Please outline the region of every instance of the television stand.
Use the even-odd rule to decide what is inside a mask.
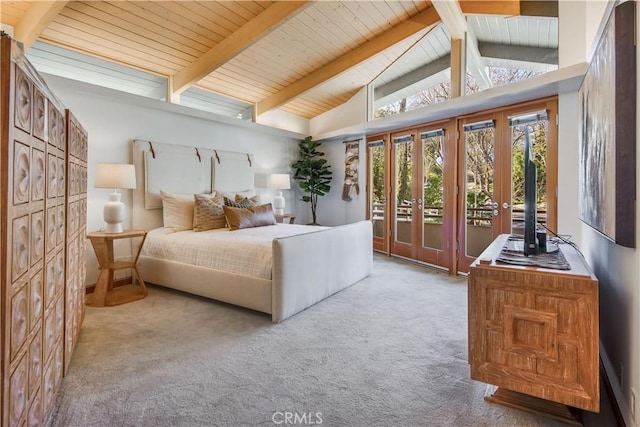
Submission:
[[[539,414],[546,405],[534,405],[529,396],[594,412],[600,412],[599,382],[598,282],[577,250],[568,244],[558,244],[560,249],[570,266],[570,270],[562,270],[497,263],[496,260],[508,237],[506,234],[498,237],[472,264],[469,275],[468,308],[469,358],[472,379],[499,386],[498,392],[487,400],[505,404],[520,392],[528,398],[518,400],[519,407],[536,406],[531,410]],[[554,417],[555,408],[548,415]]]

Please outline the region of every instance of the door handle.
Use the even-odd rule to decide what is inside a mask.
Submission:
[[[507,209],[511,208],[511,205],[509,203],[505,202],[504,202],[502,206],[504,208],[502,209]]]
[[[497,202],[493,202],[492,205],[493,208],[496,209],[499,207],[499,203]]]
[[[494,209],[492,213],[493,213],[493,216],[497,216],[499,215],[499,211],[498,209]]]

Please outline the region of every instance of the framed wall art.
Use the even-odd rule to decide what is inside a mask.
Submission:
[[[635,248],[636,164],[636,85],[635,10],[635,1],[627,1],[614,7],[599,40],[579,91],[579,216],[581,220],[619,245]]]

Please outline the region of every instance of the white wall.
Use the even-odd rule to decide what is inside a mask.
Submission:
[[[320,199],[318,203],[317,222],[323,225],[332,226],[340,225],[364,220],[366,216],[366,154],[365,135],[360,136],[320,141],[322,144],[321,148],[332,169],[333,177],[330,193]],[[360,139],[359,149],[358,179],[360,191],[356,196],[354,190],[350,193],[352,200],[347,202],[342,199],[345,169],[345,146],[344,141],[351,141]]]
[[[257,117],[256,122],[268,126],[299,133],[306,135],[310,134],[310,120],[296,115],[279,110],[274,110],[265,113]]]
[[[310,120],[310,135],[319,135],[332,130],[346,128],[350,126],[362,123],[367,121],[367,89],[365,86],[347,102],[320,115]]]
[[[578,216],[578,169],[579,165],[578,158],[578,92],[573,92],[558,95],[558,113],[559,117],[558,130],[558,192],[557,196],[558,208],[558,231],[561,235],[570,236],[576,244],[581,245],[581,228]]]
[[[128,94],[45,74],[46,82],[67,108],[69,108],[88,131],[89,137],[88,168],[88,189],[87,224],[89,232],[104,227],[102,211],[110,190],[93,188],[95,169],[97,162],[132,163],[131,140],[140,139],[169,143],[218,148],[227,150],[251,152],[255,155],[257,184],[264,182],[264,175],[271,173],[289,173],[291,164],[297,153],[297,135],[245,123],[222,123],[205,117],[215,118],[209,114],[201,114],[203,118],[177,112],[191,113],[190,109]],[[95,283],[97,276],[97,265],[93,251],[88,244],[88,271],[87,284]],[[297,211],[295,190],[284,192],[288,211]],[[273,190],[256,188],[268,201],[274,194]],[[123,191],[123,200],[127,206],[131,206],[131,191]],[[130,250],[119,247],[118,256],[128,255]],[[125,225],[130,225],[130,208]]]

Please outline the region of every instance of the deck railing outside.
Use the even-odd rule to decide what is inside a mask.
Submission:
[[[467,208],[467,225],[491,227],[493,219],[492,210],[491,206],[476,208]],[[423,216],[425,223],[442,223],[443,211],[443,206],[423,206]],[[412,207],[411,203],[405,203],[397,207],[396,217],[398,222],[412,222]],[[521,228],[524,223],[524,209],[519,207],[515,207],[511,209],[513,228]],[[382,221],[384,218],[384,204],[374,202],[372,206],[372,221]],[[546,210],[537,210],[538,222],[546,223]]]

